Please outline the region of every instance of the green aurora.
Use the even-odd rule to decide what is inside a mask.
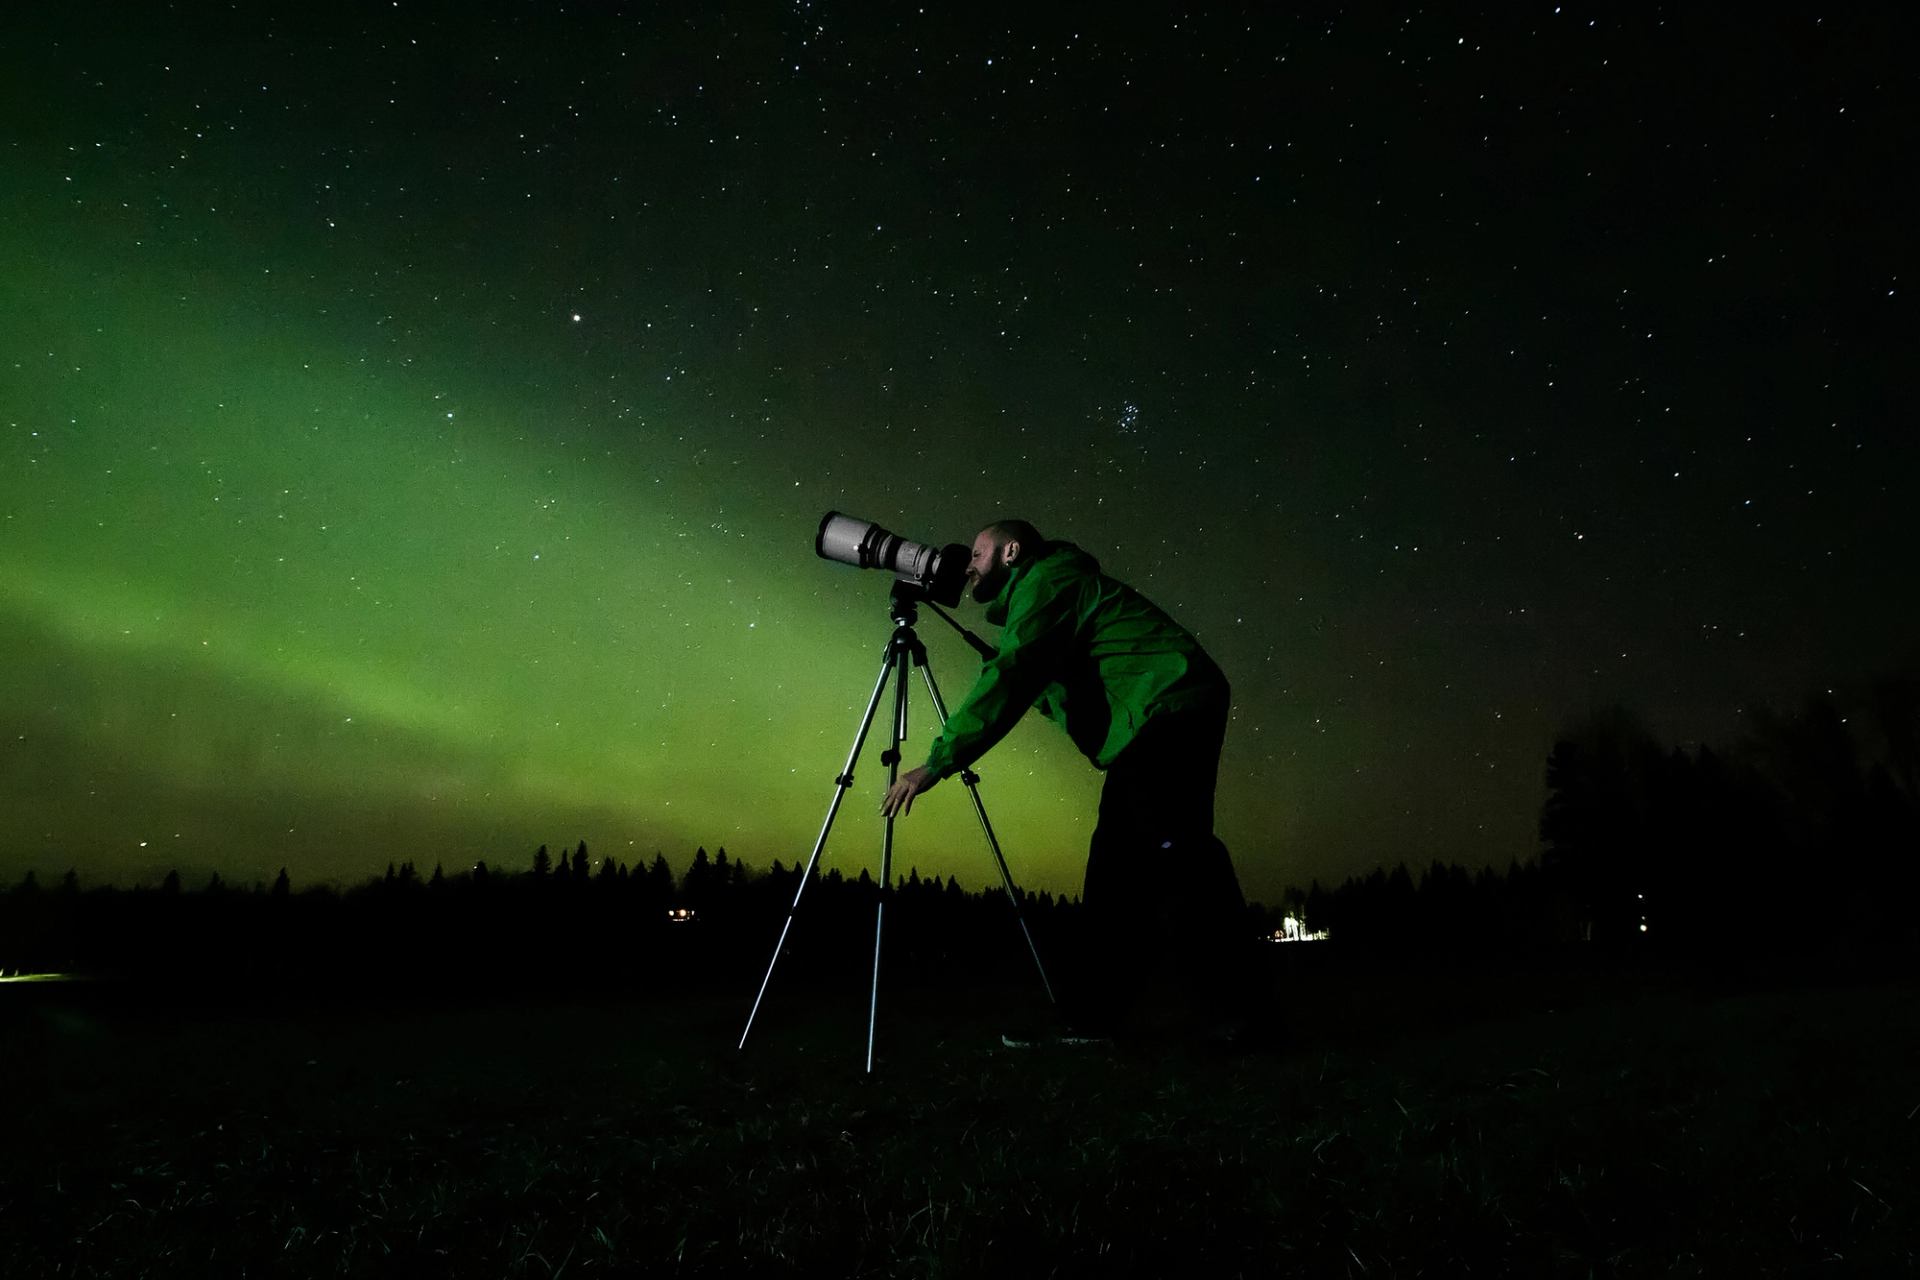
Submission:
[[[289,864],[306,878],[357,877],[390,857],[519,865],[537,844],[588,839],[595,851],[629,860],[723,845],[759,864],[807,852],[889,635],[885,584],[811,559],[819,495],[799,493],[770,515],[743,512],[734,469],[653,446],[643,430],[615,443],[531,447],[523,424],[580,416],[558,397],[514,396],[424,360],[370,374],[358,352],[273,319],[270,290],[241,288],[161,302],[76,268],[10,275],[6,312],[50,349],[40,362],[16,361],[9,408],[32,421],[8,457],[4,578],[9,743],[6,800],[15,866],[72,862],[101,877],[148,879],[177,864],[253,879]],[[1063,882],[1089,819],[1095,780],[1038,725],[1003,751],[985,792],[1035,878]],[[901,852],[927,872],[979,872],[971,814],[934,807],[902,835]],[[963,692],[974,665],[957,638],[926,631],[948,699]],[[866,858],[878,827],[850,804],[833,847]],[[876,760],[859,774],[869,792],[883,775]]]

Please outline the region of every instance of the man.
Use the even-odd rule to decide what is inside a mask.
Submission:
[[[1265,990],[1245,918],[1245,905],[1228,853],[1212,832],[1214,791],[1230,701],[1229,683],[1195,638],[1139,593],[1102,573],[1093,557],[1068,542],[1048,542],[1025,520],[1002,520],[982,530],[973,542],[967,578],[975,601],[986,605],[986,621],[1002,627],[999,649],[951,715],[923,765],[900,776],[883,800],[882,814],[909,813],[915,797],[973,764],[1033,706],[1060,724],[1095,766],[1107,772],[1081,894],[1090,932],[1081,971],[1064,984],[1063,1011],[1076,1038],[1124,1032],[1156,950],[1164,950],[1191,1009],[1214,1034],[1228,1038],[1265,1014]]]

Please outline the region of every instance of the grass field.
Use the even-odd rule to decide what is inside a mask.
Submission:
[[[1920,1246],[1920,1005],[1911,986],[1782,988],[1715,995],[1641,979],[1467,980],[1442,974],[1335,977],[1322,972],[1287,983],[1299,1045],[1282,1053],[1222,1058],[1180,1048],[1012,1051],[997,1046],[998,1026],[1032,1002],[1026,992],[885,991],[878,1072],[864,1077],[861,998],[777,991],[746,1055],[733,1052],[748,991],[714,998],[329,1002],[164,1001],[123,988],[0,987],[8,1135],[0,1147],[0,1275],[31,1276],[756,1274],[887,1275],[1910,1275]]]

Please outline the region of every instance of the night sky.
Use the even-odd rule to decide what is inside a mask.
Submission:
[[[811,539],[828,508],[943,543],[1010,515],[1080,544],[1196,632],[1235,684],[1219,819],[1252,896],[1406,860],[1503,866],[1536,853],[1545,753],[1565,726],[1619,701],[1671,744],[1734,744],[1760,709],[1914,664],[1912,370],[1913,42],[1894,10],[1559,7],[1298,17],[1247,11],[870,6],[416,6],[29,6],[12,16],[0,166],[0,874],[151,883],[164,875],[359,881],[395,860],[524,867],[537,843],[683,867],[698,843],[761,865],[806,855],[888,638],[886,577],[816,560]],[[1036,715],[982,762],[982,793],[1022,883],[1077,892],[1100,776]],[[961,787],[943,785],[899,827],[898,864],[983,886],[992,869]],[[874,750],[838,823],[829,865],[877,867],[884,771]],[[977,660],[931,616],[921,626],[949,702],[965,693]],[[920,699],[909,764],[934,732]]]

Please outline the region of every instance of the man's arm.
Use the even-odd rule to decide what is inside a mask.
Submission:
[[[1072,642],[1076,621],[1077,583],[1055,583],[1013,601],[997,654],[986,662],[972,689],[949,715],[943,733],[935,740],[926,764],[900,775],[883,800],[881,814],[888,816],[909,812],[914,798],[979,758],[1005,735],[1042,693],[1064,694],[1055,681]],[[1058,707],[1044,707],[1047,715],[1056,716]]]
[[[971,690],[950,713],[943,731],[934,743],[924,766],[930,778],[927,786],[972,764],[1008,733],[1039,695],[1058,677],[1073,641],[1079,583],[1072,579],[1047,583],[1022,582],[1012,603],[996,656],[986,661]]]

